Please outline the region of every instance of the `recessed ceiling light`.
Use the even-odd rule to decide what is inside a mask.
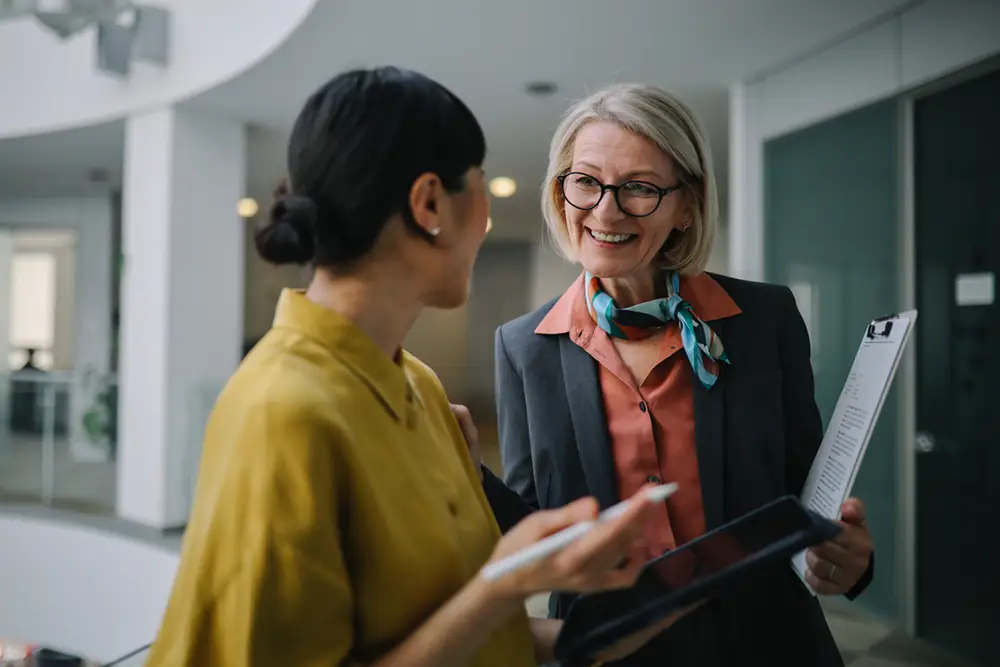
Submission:
[[[558,86],[554,82],[541,80],[530,82],[524,86],[528,94],[534,96],[546,96],[554,94],[558,90]]]
[[[256,200],[252,198],[243,198],[237,201],[237,212],[238,216],[244,219],[254,218],[259,211],[259,206]]]
[[[493,196],[500,198],[509,198],[515,194],[517,187],[516,183],[512,178],[506,177],[496,177],[491,180],[489,184],[489,189]]]

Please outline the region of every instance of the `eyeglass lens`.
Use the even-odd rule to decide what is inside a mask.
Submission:
[[[616,195],[617,203],[624,213],[635,216],[643,216],[651,214],[659,205],[661,197],[659,189],[651,184],[639,181],[630,181],[619,185]],[[569,174],[562,180],[564,198],[574,207],[586,210],[596,207],[604,194],[604,185],[593,177],[586,174],[574,172]]]

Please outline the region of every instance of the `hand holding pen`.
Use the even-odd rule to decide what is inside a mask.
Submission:
[[[630,499],[600,514],[596,501],[591,498],[582,499],[558,510],[536,512],[517,525],[499,542],[490,560],[481,572],[481,577],[513,597],[527,597],[536,593],[552,591],[587,592],[627,587],[635,582],[644,563],[642,536],[654,506],[663,502],[677,488],[673,484],[656,487],[646,487]]]

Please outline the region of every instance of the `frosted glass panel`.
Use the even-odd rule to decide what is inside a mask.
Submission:
[[[898,310],[898,185],[897,113],[895,101],[873,106],[768,142],[765,148],[765,264],[768,281],[790,285],[808,327],[812,344],[817,400],[827,424],[866,326],[872,318]],[[901,621],[897,558],[897,399],[894,391],[887,399],[853,492],[866,502],[878,560],[875,582],[857,602],[881,617]]]

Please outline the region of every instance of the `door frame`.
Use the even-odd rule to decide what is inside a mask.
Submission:
[[[903,628],[909,636],[918,636],[919,595],[917,577],[919,555],[917,551],[917,451],[916,446],[918,393],[916,383],[917,372],[916,357],[918,331],[914,331],[897,372],[897,380],[901,385],[899,396],[900,405],[897,429],[897,490],[898,516],[902,518],[897,528],[902,581],[899,587],[900,607],[903,611]],[[916,153],[914,127],[914,108],[918,100],[954,87],[1000,69],[1000,57],[993,57],[968,66],[934,81],[901,94],[897,99],[899,118],[898,128],[899,190],[899,277],[901,310],[917,308],[916,280],[916,230],[915,185]]]
[[[917,636],[917,568],[916,457],[917,389],[916,338],[918,334],[914,331],[899,366],[897,380],[900,384],[897,432],[897,516],[902,517],[897,527],[897,544],[901,547],[897,552],[900,559],[899,576],[903,579],[898,587],[904,631],[911,636]],[[899,200],[899,278],[901,311],[916,308],[916,259],[915,168],[914,105],[916,95],[910,93],[900,97],[898,101]]]

